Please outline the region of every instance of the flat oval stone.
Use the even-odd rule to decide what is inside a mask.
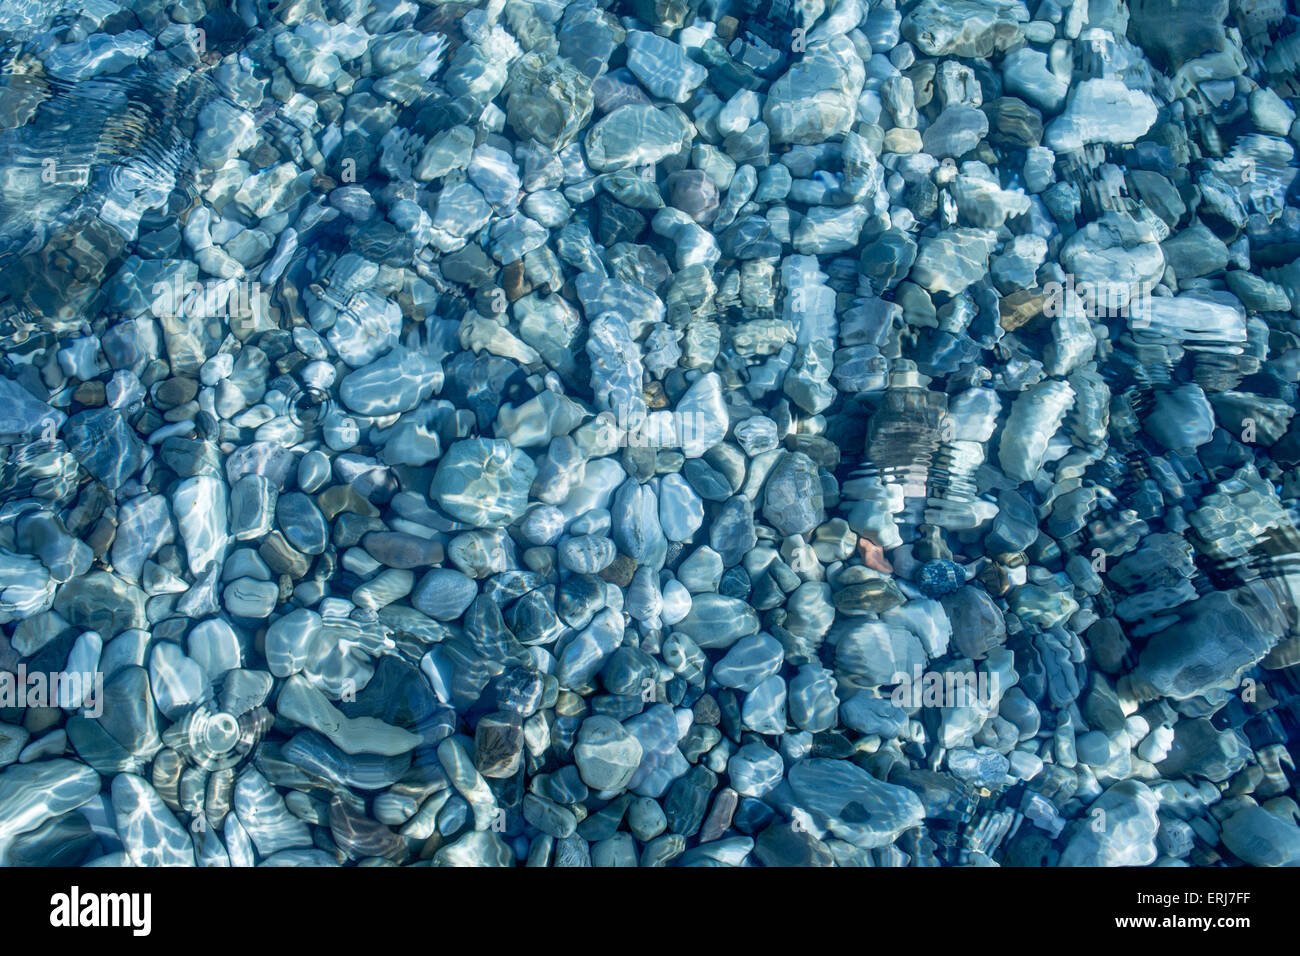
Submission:
[[[324,516],[309,496],[300,492],[294,492],[279,496],[275,510],[277,523],[286,540],[298,551],[304,554],[315,555],[323,553],[328,542],[329,529]]]
[[[244,475],[230,487],[230,515],[229,532],[232,538],[239,541],[253,540],[261,537],[270,531],[273,525],[278,491],[269,479],[262,475]]]
[[[637,564],[657,569],[663,566],[666,555],[667,541],[660,523],[658,499],[651,487],[637,483],[634,479],[628,479],[615,496],[611,511],[613,540],[621,552],[632,558]]]
[[[758,616],[754,609],[742,601],[717,594],[706,593],[695,595],[690,613],[676,625],[677,629],[690,636],[702,649],[723,649],[731,647],[739,638],[757,633],[759,626]]]
[[[739,563],[758,544],[753,504],[745,494],[737,494],[727,499],[717,511],[709,531],[709,543],[720,556],[724,566],[730,567]]]
[[[559,551],[561,565],[571,571],[581,574],[597,574],[609,567],[617,555],[618,550],[613,540],[602,536],[588,535],[581,535],[569,539],[561,544]]]
[[[478,527],[495,528],[511,523],[523,514],[528,504],[528,492],[538,470],[526,454],[505,442],[485,439],[465,439],[451,446],[439,464],[429,493],[449,515]]]
[[[727,764],[727,771],[731,786],[740,796],[761,797],[772,791],[782,781],[784,774],[784,763],[780,754],[761,742],[753,741],[742,746],[732,755]]]
[[[796,762],[788,774],[788,780],[794,794],[796,804],[803,807],[817,823],[838,838],[865,849],[886,846],[892,843],[906,830],[919,825],[926,814],[920,799],[909,789],[880,781],[849,761],[812,758]]]
[[[718,684],[747,692],[751,691],[764,680],[779,672],[784,659],[784,647],[773,637],[765,632],[739,638],[713,668],[712,677]]]
[[[259,580],[247,577],[241,577],[227,585],[223,592],[223,606],[232,616],[254,619],[264,619],[270,617],[276,607],[279,597],[279,587],[275,582]]]
[[[401,532],[376,531],[368,533],[361,540],[362,547],[379,562],[389,568],[409,570],[430,566],[441,562],[444,556],[443,545],[437,540]]]
[[[243,828],[261,856],[266,857],[286,849],[312,846],[311,832],[304,822],[290,813],[283,799],[260,772],[250,767],[242,772],[234,787],[233,808]]]
[[[878,735],[887,738],[896,737],[907,725],[907,713],[887,698],[875,698],[865,691],[860,691],[841,703],[839,709],[840,720],[846,726],[863,734]]]
[[[574,751],[574,758],[584,783],[596,791],[619,791],[624,789],[639,767],[642,754],[640,741],[630,734],[614,718],[596,715],[586,719],[579,730]]]
[[[583,686],[598,673],[604,661],[623,641],[623,625],[621,616],[607,608],[594,617],[591,624],[568,640],[556,656],[557,663],[555,675],[561,687],[574,688]]]
[[[787,690],[785,681],[778,675],[773,675],[758,684],[753,691],[746,695],[741,714],[744,726],[748,729],[761,734],[781,735],[785,733],[787,724]]]
[[[284,746],[282,752],[285,759],[307,771],[322,776],[339,785],[370,791],[382,790],[393,785],[410,767],[411,761],[409,754],[390,756],[366,753],[347,755],[315,731],[306,730],[298,733]]]
[[[816,664],[805,664],[791,680],[789,686],[789,712],[791,721],[802,730],[814,733],[819,733],[833,728],[837,720],[839,702],[835,692],[837,684],[830,671]]]
[[[416,586],[411,596],[412,605],[435,620],[452,621],[460,617],[477,595],[478,591],[474,580],[454,569],[435,568],[429,571]]]
[[[664,476],[660,484],[659,497],[659,520],[664,535],[669,542],[689,542],[704,522],[704,503],[688,483],[680,474],[670,474]]]
[[[721,556],[710,546],[703,546],[690,553],[678,566],[676,573],[677,580],[692,594],[716,591],[720,583],[724,568]]]
[[[348,754],[370,753],[394,756],[406,753],[420,745],[422,739],[418,735],[367,716],[348,718],[332,705],[324,694],[314,688],[300,675],[294,675],[287,680],[280,693],[277,703],[277,711],[280,715],[319,732]]]
[[[650,105],[631,104],[618,107],[594,125],[588,133],[585,143],[588,163],[598,171],[655,163],[681,150],[687,129],[674,115]]]
[[[349,372],[340,385],[339,396],[348,409],[361,415],[376,417],[409,411],[440,389],[443,383],[442,365],[430,354],[398,346],[374,362]]]
[[[209,678],[215,680],[241,664],[243,650],[238,636],[227,622],[219,618],[213,618],[196,625],[187,636],[187,655],[198,664]]]

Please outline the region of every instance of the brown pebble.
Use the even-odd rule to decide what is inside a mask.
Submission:
[[[336,485],[319,494],[316,499],[316,503],[327,520],[331,521],[343,511],[369,517],[378,517],[379,511],[373,504],[350,486]]]
[[[33,707],[26,708],[22,726],[34,737],[59,724],[63,715],[60,709],[56,707]]]
[[[894,570],[891,563],[885,558],[883,550],[879,546],[869,539],[864,537],[859,537],[857,547],[863,562],[866,566],[882,573],[892,574]]]
[[[116,529],[116,520],[107,516],[102,516],[95,524],[90,533],[85,539],[86,543],[90,546],[97,559],[102,560],[109,550],[115,537]]]
[[[310,559],[293,548],[278,530],[271,532],[263,541],[258,550],[258,554],[276,575],[286,574],[295,579],[300,579],[305,576],[310,566]]]
[[[157,406],[165,410],[171,409],[188,403],[196,397],[198,390],[198,382],[192,378],[172,377],[158,383],[152,390],[152,396]]]
[[[717,726],[721,719],[721,711],[716,701],[712,696],[705,694],[697,700],[693,708],[693,723],[708,726]]]
[[[362,547],[378,561],[387,567],[407,570],[432,566],[441,563],[444,557],[443,545],[439,540],[422,538],[405,532],[375,531],[366,534],[362,541]]]
[[[626,554],[619,554],[611,565],[601,572],[600,576],[605,580],[616,585],[621,588],[625,588],[630,584],[637,567],[636,562]]]
[[[1010,581],[1006,569],[1000,565],[991,563],[977,574],[978,580],[983,584],[990,595],[996,597],[1004,595],[1010,590]]]
[[[1025,325],[1042,314],[1046,297],[1041,291],[1022,290],[1003,297],[999,301],[1000,324],[1004,330],[1013,331]]]
[[[98,407],[105,404],[105,385],[99,381],[89,381],[81,384],[73,392],[73,400],[84,407]]]
[[[524,268],[524,261],[520,259],[503,267],[502,274],[502,287],[509,302],[513,303],[532,291],[532,284],[528,281]]]

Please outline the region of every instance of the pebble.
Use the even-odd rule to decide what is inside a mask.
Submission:
[[[788,779],[795,804],[805,811],[816,826],[865,850],[892,844],[901,832],[917,824],[924,815],[924,808],[919,797],[904,787],[880,781],[852,763],[821,758],[806,758],[795,763],[789,770]]]
[[[451,446],[441,460],[430,488],[430,496],[452,517],[485,527],[498,527],[517,519],[526,509],[528,489],[536,475],[536,467],[528,457],[505,442],[480,439],[467,439]]]
[[[195,866],[194,846],[187,832],[151,785],[139,776],[123,772],[112,779],[111,788],[112,807],[118,836],[126,856],[135,866]]]
[[[421,737],[402,728],[389,725],[370,717],[349,718],[340,713],[320,691],[312,687],[301,674],[289,678],[280,692],[278,703],[279,712],[301,725],[317,730],[347,754],[375,753],[391,756],[407,753],[421,743]]]
[[[1295,68],[1281,6],[1199,0],[1057,6],[974,0],[776,5],[643,2],[269,8],[242,3],[233,34],[219,12],[187,0],[129,18],[92,10],[69,28],[55,3],[24,10],[31,83],[1,104],[13,171],[43,168],[41,142],[59,136],[57,180],[0,205],[5,233],[22,252],[0,277],[17,309],[0,324],[0,624],[0,671],[102,673],[102,700],[65,683],[45,706],[0,704],[0,862],[18,865],[1287,865],[1297,858],[1289,746],[1300,640],[1293,633],[1297,351]]]
[[[640,742],[612,718],[597,715],[586,719],[579,730],[574,750],[575,761],[584,783],[596,791],[623,791],[639,768],[642,754]]]

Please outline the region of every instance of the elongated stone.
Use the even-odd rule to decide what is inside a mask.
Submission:
[[[85,805],[100,792],[100,778],[93,770],[72,760],[57,758],[51,760],[12,765],[0,771],[0,858],[8,862],[8,856],[15,839],[40,827],[48,821]]]
[[[250,768],[242,772],[235,784],[233,809],[243,828],[261,856],[266,857],[285,849],[310,846],[312,841],[309,829],[304,822],[291,814],[279,794],[257,770]]]
[[[135,866],[195,866],[194,846],[186,829],[181,825],[150,784],[136,775],[124,773],[114,777],[111,788],[112,802],[117,832],[127,856]]]
[[[218,479],[206,475],[186,479],[177,485],[172,497],[172,508],[185,546],[189,569],[194,574],[200,574],[224,559],[229,540],[227,532],[227,490],[225,484]]]
[[[281,715],[320,732],[347,754],[374,753],[392,756],[408,752],[420,744],[421,739],[418,735],[370,717],[348,718],[334,707],[320,691],[314,688],[300,675],[295,674],[287,680],[278,697],[278,711]]]

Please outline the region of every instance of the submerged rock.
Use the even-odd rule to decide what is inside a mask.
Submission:
[[[435,3],[71,5],[62,1],[0,9],[0,37],[16,56],[0,107],[0,864],[577,866],[1286,865],[1297,859],[1292,748],[1296,720],[1300,281],[1294,18],[1275,0],[785,2]]]

